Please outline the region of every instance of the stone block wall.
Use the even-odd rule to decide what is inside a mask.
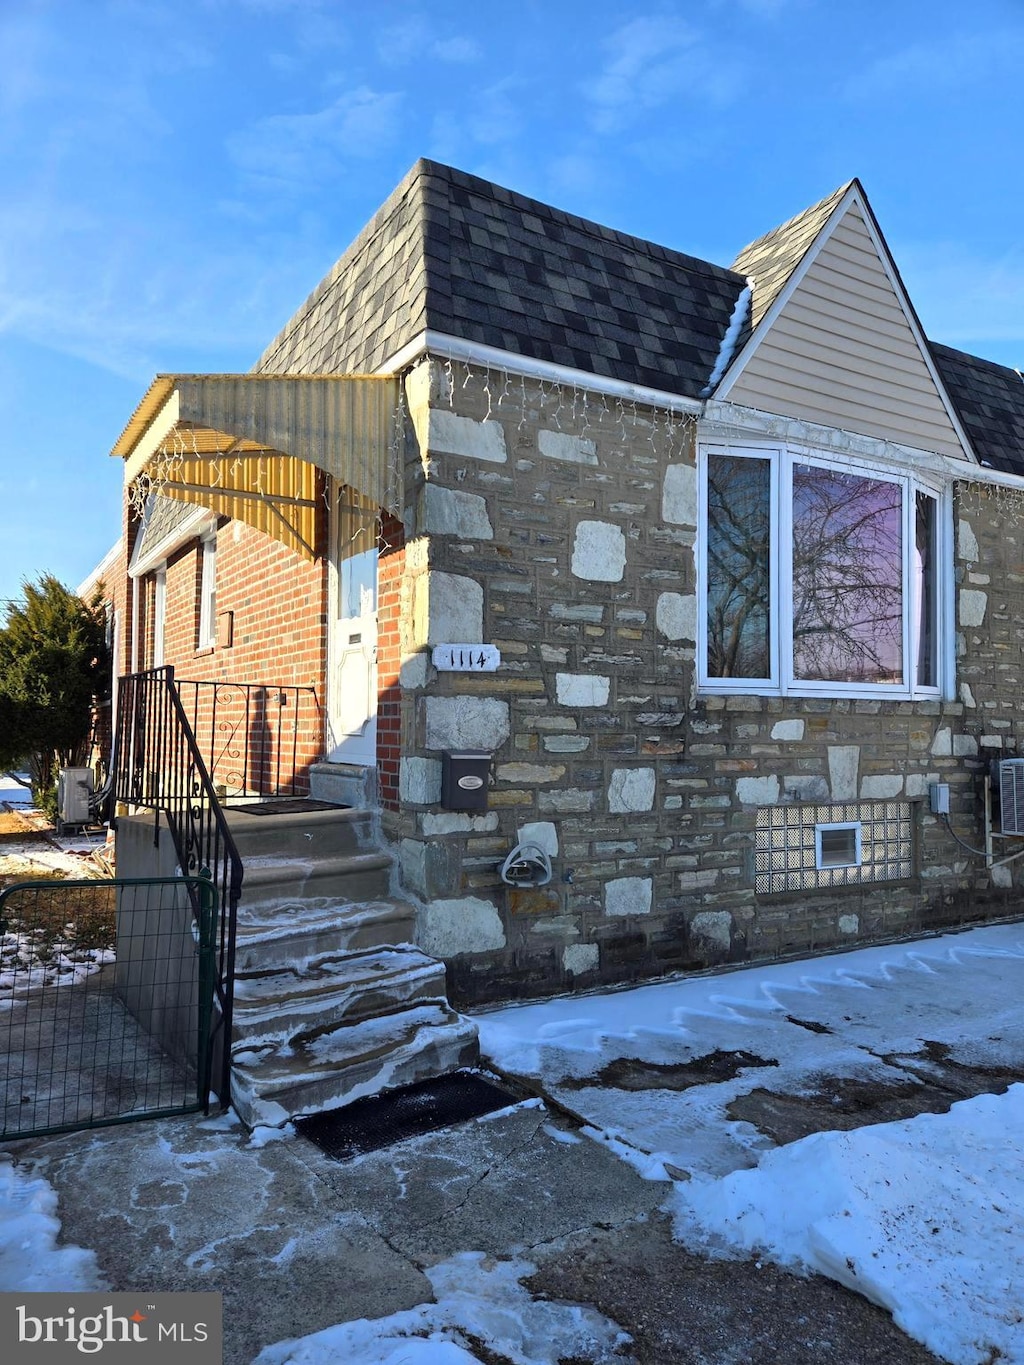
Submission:
[[[422,903],[420,943],[449,962],[452,991],[463,1002],[527,995],[756,957],[803,952],[1012,912],[1017,905],[1010,869],[986,871],[983,860],[964,852],[927,810],[928,782],[951,783],[954,827],[967,842],[980,845],[982,776],[988,757],[1017,753],[1023,721],[1018,716],[1024,599],[1017,504],[965,482],[956,496],[959,699],[942,702],[698,695],[694,682],[696,475],[696,419],[566,387],[433,360],[408,375],[407,399],[411,423],[403,606],[400,807],[385,823],[400,848],[404,884]],[[771,894],[755,891],[759,811],[816,807],[861,802],[869,813],[898,815],[912,842],[911,874],[875,882]],[[446,748],[480,748],[494,754],[489,810],[477,815],[440,809],[441,754]],[[544,888],[508,888],[497,876],[503,856],[521,838],[542,844],[553,858],[553,879]],[[438,673],[429,662],[434,643],[494,643],[503,657],[496,674]]]

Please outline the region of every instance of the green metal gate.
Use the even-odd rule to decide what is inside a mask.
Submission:
[[[21,881],[0,892],[0,1141],[148,1118],[194,1112],[207,1106],[211,1071],[210,1042],[215,963],[216,889],[207,877],[65,881]]]

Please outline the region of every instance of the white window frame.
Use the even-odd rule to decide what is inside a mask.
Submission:
[[[213,649],[216,644],[216,561],[217,539],[216,531],[212,531],[203,536],[200,541],[201,567],[198,637],[198,649]]]
[[[163,667],[165,661],[166,585],[166,564],[154,571],[153,622],[153,668]]]
[[[952,483],[902,467],[852,459],[793,444],[747,441],[742,444],[710,441],[698,447],[698,523],[695,550],[697,570],[697,659],[699,691],[706,694],[727,694],[889,698],[897,700],[953,699],[955,695],[955,648],[952,501]],[[792,657],[793,593],[784,586],[792,583],[793,524],[792,519],[793,466],[808,465],[898,484],[902,490],[903,575],[903,682],[891,684],[795,679]],[[708,456],[768,460],[770,470],[769,655],[772,675],[763,679],[710,677],[707,671],[708,576],[706,562],[708,539]],[[919,587],[913,566],[916,493],[920,491],[936,500],[935,559],[936,684],[922,685],[916,679],[918,642],[915,636]]]
[[[819,823],[815,825],[815,870],[826,871],[838,868],[862,866],[862,831],[860,822],[846,821],[847,822]],[[823,862],[822,837],[824,831],[847,830],[854,831],[854,853],[853,860],[848,862]]]

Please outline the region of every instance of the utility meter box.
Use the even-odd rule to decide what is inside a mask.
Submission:
[[[455,752],[443,751],[442,758],[441,805],[444,809],[475,812],[488,810],[488,793],[492,756],[486,752]]]

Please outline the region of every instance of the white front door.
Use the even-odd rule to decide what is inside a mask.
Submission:
[[[376,510],[347,488],[342,488],[335,509],[333,533],[335,590],[332,594],[332,626],[329,639],[328,734],[328,757],[331,761],[367,765],[376,765],[377,674],[376,663],[377,621],[377,579]]]

